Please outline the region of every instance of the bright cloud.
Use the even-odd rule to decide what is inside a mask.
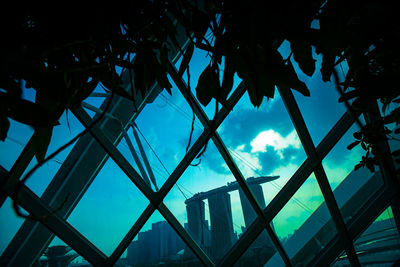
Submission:
[[[267,146],[272,146],[281,158],[283,158],[282,151],[283,150],[291,146],[299,149],[301,144],[299,140],[295,130],[293,130],[288,136],[284,137],[279,133],[271,129],[264,131],[260,132],[251,142],[250,144],[252,148],[251,152],[267,152]]]

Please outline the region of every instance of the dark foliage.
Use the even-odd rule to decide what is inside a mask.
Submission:
[[[345,79],[340,85],[344,93],[339,101],[352,101],[353,108],[362,112],[368,112],[373,101],[379,100],[383,105],[383,113],[392,104],[400,102],[398,77],[400,65],[399,49],[400,37],[396,8],[389,1],[312,1],[219,1],[213,0],[195,1],[151,1],[141,0],[119,5],[111,3],[104,4],[98,3],[88,9],[78,7],[62,6],[55,9],[24,5],[7,8],[0,17],[0,31],[2,39],[0,46],[0,139],[5,140],[9,126],[9,118],[35,127],[36,156],[40,162],[44,159],[53,128],[64,111],[78,106],[100,83],[116,94],[131,99],[133,94],[121,87],[122,81],[115,67],[134,70],[134,87],[144,94],[156,82],[169,93],[171,86],[167,78],[169,50],[178,45],[176,23],[182,25],[190,39],[179,70],[181,75],[186,71],[195,47],[209,51],[212,60],[200,76],[196,89],[198,100],[205,106],[214,98],[223,105],[232,87],[235,72],[245,82],[253,106],[260,107],[264,97],[274,98],[275,86],[289,87],[305,95],[310,95],[307,87],[298,77],[289,59],[283,59],[277,49],[284,40],[290,41],[291,54],[304,74],[311,76],[315,71],[320,71],[324,81],[330,81],[337,65],[345,61],[349,68]],[[380,138],[386,138],[389,132],[384,130],[384,124],[400,123],[400,108],[389,111],[378,127],[378,137],[367,128],[356,134],[356,140],[348,149],[360,144],[367,153],[360,163],[372,170],[375,163],[373,145]],[[34,103],[21,99],[22,85],[36,91],[36,98]],[[317,70],[312,53],[312,48],[323,57],[322,66]],[[220,67],[223,63],[224,71],[220,82]],[[318,22],[319,27],[311,27],[312,22]]]

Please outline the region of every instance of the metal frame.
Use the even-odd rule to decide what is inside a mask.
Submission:
[[[127,114],[126,109],[133,104],[126,100],[118,99],[117,103],[100,125],[95,125],[90,128],[90,134],[82,137],[66,160],[67,165],[63,165],[41,198],[24,185],[17,202],[32,215],[48,214],[64,200],[68,191],[72,195],[61,212],[42,222],[26,221],[22,226],[1,257],[0,261],[7,262],[7,266],[19,266],[32,264],[51,241],[52,237],[56,235],[95,266],[109,266],[115,264],[154,211],[158,210],[204,266],[232,266],[265,228],[286,266],[291,266],[292,262],[269,224],[310,175],[314,171],[323,196],[338,231],[337,235],[312,262],[313,266],[333,261],[344,248],[353,267],[360,265],[352,242],[384,208],[391,204],[398,208],[399,198],[398,181],[393,172],[393,162],[381,163],[381,169],[386,185],[371,198],[346,226],[322,165],[322,160],[346,132],[356,120],[349,110],[344,114],[316,148],[314,144],[290,88],[278,88],[307,156],[304,162],[286,184],[263,211],[246,182],[240,170],[216,130],[243,95],[246,89],[243,83],[238,86],[226,104],[211,122],[171,62],[169,73],[178,88],[203,125],[205,129],[188,151],[185,157],[178,165],[158,191],[152,191],[148,177],[144,177],[144,169],[141,177],[115,146],[124,135],[150,95],[139,101],[139,111]],[[213,262],[187,232],[168,208],[164,205],[163,200],[196,156],[211,138],[258,216],[242,236],[218,263]],[[111,157],[149,201],[149,204],[109,258],[68,223],[66,220],[109,156]],[[14,197],[13,193],[18,180],[33,157],[30,141],[26,146],[5,180],[1,181],[1,205],[7,196]],[[92,163],[93,167],[79,182],[71,173],[81,171],[92,152],[86,153],[90,151],[103,151]],[[86,128],[94,121],[81,107],[74,110],[74,114]],[[387,158],[391,160],[390,151],[386,143],[380,144]],[[370,122],[376,119],[376,114],[366,114],[366,121]],[[145,162],[146,168],[151,172],[150,164]],[[120,122],[116,122],[112,117],[117,117]]]

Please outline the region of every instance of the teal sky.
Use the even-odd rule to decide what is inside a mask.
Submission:
[[[264,195],[267,205],[306,158],[304,151],[281,99],[276,91],[274,100],[265,100],[258,110],[252,106],[246,93],[218,130],[218,131],[245,177],[271,175],[280,175],[279,180],[263,185]],[[110,255],[149,202],[132,183],[110,158],[105,165],[68,219],[70,223],[106,254]],[[136,121],[146,140],[141,139],[160,188],[168,176],[184,157],[191,129],[192,111],[174,86],[172,97],[164,90],[154,102],[146,106]],[[187,221],[184,200],[196,193],[225,185],[235,180],[212,142],[210,141],[199,165],[189,167],[165,199],[165,203],[182,224]],[[338,102],[338,94],[332,84],[322,82],[319,71],[311,77],[304,76],[294,64],[299,76],[310,87],[311,97],[305,97],[294,91],[294,94],[314,142],[316,146],[345,111],[345,107]],[[322,196],[313,174],[273,221],[278,237],[283,239],[294,232],[323,201]],[[357,148],[349,151],[345,148],[353,139],[352,134],[357,128],[353,127],[322,162],[333,189],[341,182],[359,160],[362,152]],[[9,133],[10,138],[0,144],[0,165],[9,170],[34,131],[29,127],[13,121]],[[72,147],[70,147],[37,171],[26,184],[38,195],[42,194],[45,188],[58,169]],[[49,150],[51,153],[84,129],[70,112],[61,118],[60,125],[55,127],[54,134]],[[0,210],[0,254],[23,222],[13,214],[9,198]],[[209,61],[206,53],[196,50],[190,65],[192,91],[195,88],[199,74]],[[231,196],[234,226],[234,230],[239,234],[244,223],[238,192],[232,192]],[[129,161],[137,169],[126,143],[122,141],[117,147]],[[195,119],[192,144],[203,130],[201,123]],[[151,229],[151,223],[164,219],[156,212],[142,230]],[[210,119],[214,115],[215,107],[213,101],[205,109]],[[287,42],[279,49],[284,56],[289,54]],[[99,106],[101,98],[89,98],[87,102]],[[146,143],[147,140],[162,161],[162,165]],[[27,90],[24,95],[28,99],[33,99],[32,90]],[[55,239],[52,244],[61,244],[60,239]],[[317,70],[321,62],[317,60]],[[28,169],[35,165],[34,160]],[[129,136],[134,140],[131,130]],[[235,84],[240,83],[237,77]],[[199,163],[197,158],[193,163]]]

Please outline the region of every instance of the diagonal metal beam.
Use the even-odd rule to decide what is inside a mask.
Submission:
[[[312,161],[308,157],[292,176],[285,185],[263,211],[268,220],[271,221],[287,203],[309,176],[311,174],[317,163]],[[248,248],[252,242],[263,230],[263,225],[260,219],[257,218],[234,246],[230,250],[220,263],[221,266],[232,266]],[[332,129],[328,133],[321,142],[316,149],[320,159],[323,159],[342,137],[355,121],[351,113],[348,110],[338,121]]]
[[[240,186],[258,216],[263,220],[265,228],[271,239],[273,243],[276,247],[282,258],[287,266],[291,266],[290,260],[287,254],[283,248],[277,236],[272,229],[269,222],[266,218],[259,203],[258,202],[247,184],[243,175],[230,154],[223,141],[217,132],[215,132],[212,138],[214,143]],[[204,111],[198,102],[190,91],[184,80],[178,74],[177,70],[174,65],[170,63],[169,69],[169,73],[182,94],[197,116],[205,128],[211,127],[211,123],[208,119]]]
[[[52,208],[56,208],[67,199],[59,213],[59,217],[67,218],[79,201],[99,171],[105,163],[108,157],[106,153],[93,139],[90,135],[86,134],[79,139],[50,183],[42,195],[41,199]],[[36,260],[50,243],[54,235],[38,222],[30,220],[26,220],[20,228],[1,256],[1,261],[8,262],[11,266],[15,260],[18,259],[18,266],[28,266]],[[114,97],[112,106],[109,112],[113,115],[118,116],[121,121],[126,124],[138,114],[132,109],[132,103],[124,98]],[[99,123],[100,127],[107,130],[108,137],[112,139],[114,143],[118,143],[122,136],[122,132],[115,127],[116,122],[105,117]],[[137,97],[137,113],[143,108],[149,96],[142,97]],[[10,181],[10,176],[5,186],[12,186],[22,173],[19,169],[19,175],[15,175]],[[108,104],[103,103],[103,108]]]
[[[154,206],[150,203],[143,212],[125,236],[118,246],[107,260],[107,262],[106,266],[114,266],[115,264],[124,252],[129,246],[132,241],[146,222],[151,216],[155,210]]]
[[[106,256],[88,240],[67,222],[58,216],[58,214],[54,214],[47,217],[40,222],[78,253],[85,256],[88,261],[96,266],[104,264],[106,260]],[[27,187],[24,184],[19,193],[18,203],[27,211],[32,215],[38,217],[52,213],[52,209],[47,205],[35,194]],[[15,188],[7,187],[7,191],[5,193],[15,200]],[[20,259],[14,259],[12,266],[20,266]],[[10,262],[0,262],[0,266],[4,264],[8,266]]]
[[[164,205],[162,201],[195,157],[201,150],[204,145],[209,141],[212,135],[212,130],[209,128],[204,130],[200,136],[189,150],[185,156],[178,165],[158,192],[148,192],[147,185],[141,179],[136,172],[119,152],[109,141],[104,135],[101,130],[95,126],[91,129],[91,133],[95,138],[101,144],[120,167],[125,169],[125,172],[137,186],[139,185],[142,189],[142,193],[150,195],[148,198],[151,203],[142,214],[139,219],[139,222],[135,223],[131,229],[109,259],[108,263],[112,263],[119,258],[143,225],[150,217],[157,206],[160,210],[160,205]],[[171,226],[176,230],[186,244],[197,254],[202,253],[202,252],[191,245],[192,243],[184,231],[180,226],[178,221],[167,214],[169,218]],[[234,105],[238,102],[245,91],[243,84],[238,86],[228,101],[229,105]],[[74,110],[77,117],[86,125],[90,125],[91,120],[87,113],[81,108]],[[223,107],[217,114],[215,122],[215,129],[219,126],[229,113],[231,111]],[[203,259],[209,258],[205,254],[199,256],[199,260],[206,264],[208,262]],[[161,208],[160,212],[165,212],[165,209]]]
[[[291,118],[308,158],[317,163],[314,172],[321,191],[334,222],[340,236],[343,236],[345,249],[350,261],[353,266],[360,266],[360,264],[351,238],[347,230],[339,208],[334,196],[322,164],[322,160],[319,156],[316,150],[303,118],[292,93],[289,88],[280,87],[278,89]]]
[[[380,190],[377,190],[376,194],[375,194],[369,198],[356,214],[353,215],[352,220],[347,223],[347,228],[352,239],[357,238],[379,215],[382,212],[386,209],[395,195],[394,191],[389,189],[386,186]],[[333,262],[336,258],[343,250],[342,243],[345,241],[342,235],[338,235],[330,242],[324,247],[324,250],[319,253],[310,264],[310,266],[320,266],[324,265],[329,262]]]
[[[158,211],[162,214],[167,221],[174,229],[181,238],[197,257],[204,266],[215,266],[215,265],[212,261],[194,240],[182,226],[176,218],[171,212],[165,205],[166,204],[162,203],[158,206]]]
[[[7,178],[0,182],[0,188],[5,186],[8,184],[15,184],[26,169],[33,158],[34,157],[33,142],[33,135],[25,146],[23,150],[18,157],[16,161],[7,175]],[[6,194],[0,191],[0,208],[1,208],[7,196]]]
[[[121,169],[128,177],[148,199],[152,202],[153,198],[153,192],[150,187],[142,178],[131,165],[127,160],[116,147],[105,135],[101,129],[98,126],[94,125],[88,130],[94,138]],[[92,124],[92,120],[85,110],[81,106],[72,111],[73,113],[83,125],[87,128]]]

